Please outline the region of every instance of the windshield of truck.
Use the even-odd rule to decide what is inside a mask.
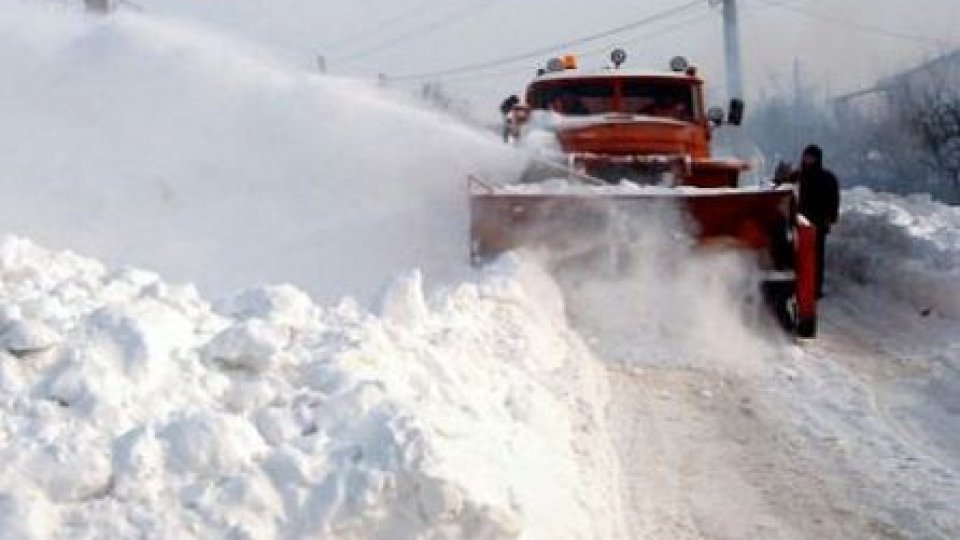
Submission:
[[[570,116],[584,116],[616,112],[670,118],[687,122],[696,121],[702,116],[695,86],[685,81],[653,78],[612,78],[603,80],[569,80],[542,82],[534,85],[527,96],[530,108],[551,111]]]
[[[669,118],[685,121],[694,121],[698,114],[698,107],[692,85],[670,81],[646,80],[628,80],[621,83],[621,112]]]
[[[538,87],[533,90],[530,96],[530,106],[535,109],[549,110],[566,115],[577,116],[582,116],[605,113],[614,111],[614,85],[604,82],[570,82],[568,83],[558,83]]]

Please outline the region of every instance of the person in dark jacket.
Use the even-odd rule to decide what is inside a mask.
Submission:
[[[520,104],[520,100],[518,96],[514,95],[511,95],[502,102],[500,106],[500,111],[504,119],[502,134],[504,142],[509,142],[510,137],[512,130],[512,120],[510,115],[516,106]]]
[[[823,166],[823,150],[815,145],[810,145],[803,152],[800,170],[789,174],[783,174],[782,168],[774,181],[778,184],[786,182],[799,184],[799,212],[807,218],[817,229],[817,297],[823,297],[823,284],[826,238],[831,228],[838,220],[840,197],[838,182],[834,174]]]

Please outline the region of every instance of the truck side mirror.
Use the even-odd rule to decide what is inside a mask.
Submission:
[[[733,98],[730,102],[729,112],[727,122],[732,125],[740,126],[743,120],[745,104],[743,100],[738,98]]]
[[[718,127],[724,123],[724,110],[720,107],[713,106],[709,108],[707,112],[707,117],[710,122]]]

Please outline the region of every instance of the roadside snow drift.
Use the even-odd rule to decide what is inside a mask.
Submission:
[[[4,10],[0,22],[0,115],[5,123],[0,138],[4,153],[0,165],[0,230],[22,234],[51,246],[81,250],[114,264],[140,264],[221,295],[248,284],[292,281],[328,301],[349,293],[367,300],[396,272],[419,266],[430,281],[456,275],[467,255],[465,191],[467,174],[514,166],[514,154],[491,136],[472,131],[434,113],[414,107],[361,82],[324,77],[285,63],[250,45],[185,23],[124,11],[103,20],[50,6],[38,7],[12,0],[0,0]]]
[[[917,307],[960,319],[960,209],[933,201],[929,195],[917,195],[906,197],[874,192],[865,188],[856,188],[844,192],[841,219],[830,239],[828,265],[836,275],[869,286],[906,301]]]
[[[563,314],[540,306],[562,306],[550,282],[534,268],[507,260],[476,283],[465,283],[430,301],[424,297],[418,272],[395,281],[375,314],[350,301],[325,309],[291,286],[250,289],[210,307],[191,286],[168,286],[153,274],[135,270],[108,270],[96,262],[67,253],[52,253],[10,236],[0,243],[0,514],[0,538],[90,537],[241,538],[607,538],[617,535],[616,469],[604,430],[605,380],[596,363],[563,324]]]

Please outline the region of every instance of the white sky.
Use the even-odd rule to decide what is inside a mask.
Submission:
[[[690,0],[308,0],[139,0],[149,10],[200,19],[275,47],[311,66],[317,53],[326,55],[331,73],[370,76],[380,73],[395,75],[435,71],[500,58],[603,31],[686,3]],[[795,59],[799,61],[807,81],[820,83],[830,93],[839,94],[869,85],[875,80],[960,45],[960,0],[948,0],[739,0],[748,97],[789,85]],[[695,62],[718,90],[723,86],[722,43],[719,9],[707,9],[708,0],[682,15],[568,51],[576,53],[625,44],[633,67],[663,67],[671,56],[682,53]],[[494,69],[496,75],[443,80],[447,89],[491,110],[507,94],[520,92],[539,62],[535,59]],[[840,20],[828,22],[768,4],[774,1]],[[395,40],[377,53],[350,61],[340,58]],[[869,26],[928,39],[907,39],[867,31],[857,26]],[[584,58],[585,65],[604,63],[605,54]]]

